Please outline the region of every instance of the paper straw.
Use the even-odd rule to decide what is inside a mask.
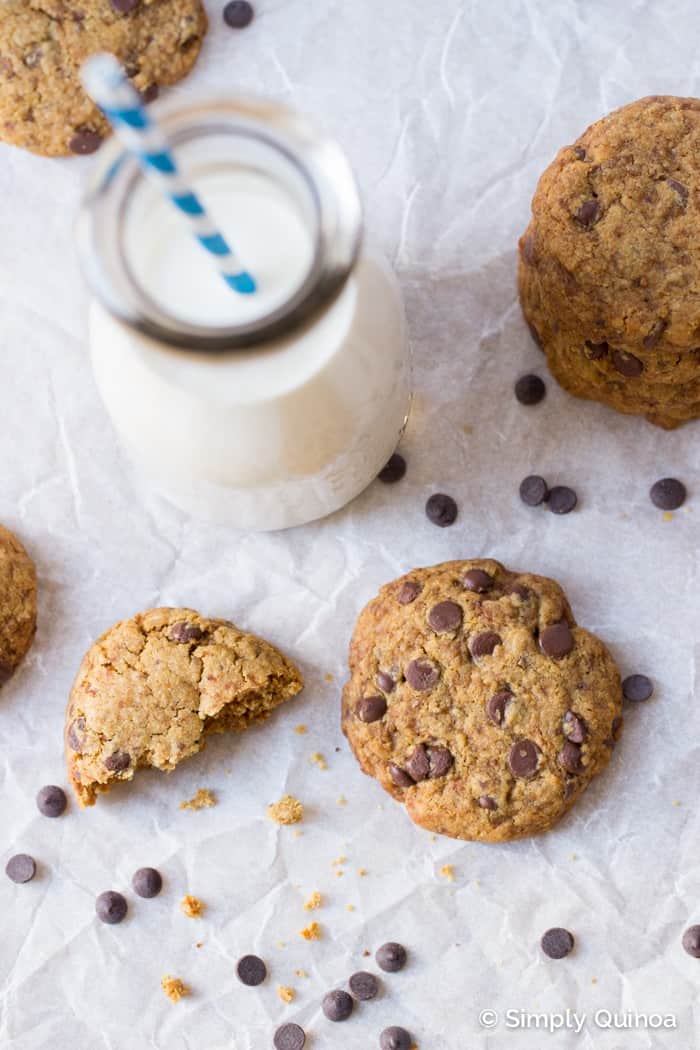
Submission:
[[[256,283],[250,274],[245,270],[224,236],[216,227],[197,196],[181,176],[174,155],[164,134],[148,113],[140,95],[128,79],[117,60],[111,54],[99,54],[91,57],[83,66],[81,72],[82,81],[88,93],[104,113],[123,145],[138,161],[144,172],[158,187],[189,224],[195,237],[212,259],[228,286],[242,295],[256,292]]]

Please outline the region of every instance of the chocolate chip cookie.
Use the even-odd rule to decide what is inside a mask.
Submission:
[[[90,55],[103,50],[116,55],[135,85],[148,100],[156,94],[160,86],[173,84],[183,78],[195,63],[208,25],[201,0],[5,0],[0,5],[0,139],[47,156],[88,153],[97,148],[109,129],[104,117],[84,92],[79,77],[80,67]]]
[[[645,415],[649,421],[669,429],[700,415],[700,261],[696,248],[700,226],[700,99],[651,96],[621,108],[589,127],[573,145],[563,148],[541,177],[532,204],[532,220],[520,243],[519,283],[522,307],[535,339],[539,342],[558,381],[574,395],[601,401],[625,413]]]
[[[364,772],[375,777],[386,791],[404,803],[412,820],[428,830],[467,840],[505,841],[541,832],[555,824],[608,762],[621,728],[622,685],[613,658],[600,640],[576,624],[564,593],[556,582],[540,576],[511,572],[494,560],[453,561],[415,571],[383,587],[358,618],[350,649],[350,679],[343,692],[342,727]]]
[[[99,638],[85,655],[70,695],[65,722],[65,747],[69,777],[81,806],[93,805],[99,792],[107,791],[117,782],[131,780],[137,768],[149,766],[170,772],[183,760],[200,751],[209,732],[243,731],[253,723],[266,719],[273,709],[302,690],[302,678],[296,666],[268,643],[226,621],[206,618],[189,609],[157,608],[118,623]]]
[[[0,525],[0,686],[9,679],[17,666],[30,647],[36,628],[36,572],[32,561],[18,538],[8,530]]]

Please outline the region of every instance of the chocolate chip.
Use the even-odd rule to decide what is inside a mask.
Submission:
[[[678,195],[683,205],[686,204],[689,194],[688,188],[683,184],[673,178],[668,178],[666,181],[667,185]]]
[[[622,683],[623,694],[625,699],[632,702],[640,702],[648,700],[653,695],[653,684],[647,676],[639,674],[634,674],[625,678]]]
[[[482,808],[486,809],[490,811],[495,811],[498,807],[496,801],[493,797],[487,795],[483,795],[478,798],[478,805]]]
[[[456,519],[458,512],[457,505],[454,499],[448,495],[441,493],[431,495],[426,503],[425,511],[428,518],[432,523],[440,527],[446,527],[452,525]]]
[[[86,725],[84,717],[79,717],[72,721],[68,729],[67,735],[67,739],[70,746],[74,751],[80,751],[84,741],[83,735]]]
[[[95,908],[97,916],[101,922],[112,925],[122,922],[126,915],[128,909],[127,902],[123,895],[115,891],[110,890],[102,893],[96,898]]]
[[[122,751],[118,750],[105,758],[104,765],[108,771],[117,773],[125,770],[129,767],[131,760],[130,754]]]
[[[522,501],[529,506],[538,506],[547,500],[549,493],[547,484],[542,476],[532,475],[524,478],[519,487],[519,494]]]
[[[501,636],[494,632],[488,631],[472,636],[469,640],[469,650],[473,658],[477,659],[483,657],[491,655],[497,646],[503,643]]]
[[[668,511],[676,510],[684,503],[687,495],[687,491],[684,484],[680,480],[673,478],[663,478],[656,482],[652,486],[650,490],[650,498],[652,502],[657,508]]]
[[[611,357],[614,368],[623,376],[629,378],[637,377],[643,372],[644,366],[642,361],[634,355],[628,352],[614,349],[611,353]]]
[[[205,633],[200,627],[193,623],[186,621],[179,621],[171,626],[168,632],[168,637],[170,641],[177,643],[189,643],[200,640],[205,637]]]
[[[518,742],[512,746],[509,754],[508,763],[513,775],[518,778],[528,778],[534,776],[538,768],[540,750],[533,741],[527,739]]]
[[[149,899],[158,895],[162,888],[162,878],[159,872],[155,869],[151,867],[145,867],[137,870],[132,877],[132,887],[135,893],[140,897]]]
[[[462,583],[465,589],[477,593],[484,593],[490,590],[494,585],[494,580],[489,574],[479,568],[467,571],[462,578]]]
[[[528,588],[521,584],[516,582],[509,586],[507,592],[508,594],[515,595],[525,602],[530,596],[530,592]]]
[[[380,670],[377,674],[376,679],[377,686],[384,692],[389,694],[394,691],[396,684],[393,677],[388,673]]]
[[[656,347],[668,325],[668,321],[660,319],[655,322],[652,328],[643,340],[644,349],[650,350]]]
[[[700,925],[692,925],[684,933],[682,939],[682,946],[687,953],[695,958],[700,958]]]
[[[574,146],[573,149],[576,156],[579,160],[586,160],[586,151],[583,147],[579,146]]]
[[[529,232],[522,237],[519,244],[521,256],[524,262],[529,265],[533,265],[536,259],[536,245],[534,236]]]
[[[406,670],[406,678],[410,686],[417,691],[428,691],[436,684],[440,676],[438,668],[431,661],[424,659],[417,659],[410,662]]]
[[[276,1030],[273,1040],[274,1050],[302,1050],[305,1044],[306,1038],[304,1030],[298,1025],[294,1023],[285,1023]]]
[[[349,987],[352,994],[358,1001],[368,1001],[373,999],[377,996],[379,988],[379,983],[377,977],[371,973],[363,971],[353,974],[349,979]]]
[[[559,764],[569,773],[576,774],[582,771],[582,764],[581,749],[580,745],[575,743],[570,740],[567,740],[559,753],[558,758]]]
[[[37,806],[42,815],[52,818],[57,818],[63,814],[67,805],[67,798],[63,789],[55,785],[48,785],[41,788],[37,795],[36,800]]]
[[[416,598],[422,589],[422,585],[415,581],[406,581],[403,584],[397,596],[397,600],[399,604],[406,605],[412,603]]]
[[[546,656],[557,659],[562,658],[571,652],[574,646],[574,639],[571,630],[564,620],[544,628],[540,633],[539,642],[540,648]]]
[[[546,387],[544,382],[539,376],[532,374],[526,374],[518,379],[514,387],[516,399],[523,405],[530,406],[540,403],[544,398],[546,394]]]
[[[407,953],[405,948],[401,944],[394,942],[387,942],[378,949],[375,957],[378,965],[383,971],[392,973],[402,970],[406,963],[407,959]]]
[[[224,21],[229,27],[239,29],[245,28],[252,22],[254,15],[254,10],[251,4],[246,0],[231,0],[225,6],[223,10],[223,17]]]
[[[267,969],[263,960],[257,956],[251,954],[240,958],[236,967],[237,976],[242,983],[247,986],[254,987],[263,983],[267,976]]]
[[[159,97],[160,91],[158,83],[152,83],[141,92],[141,97],[144,104],[148,105],[155,101]]]
[[[385,484],[393,484],[401,480],[406,475],[406,461],[400,454],[394,453],[378,475],[378,479]]]
[[[599,217],[600,207],[597,199],[592,198],[583,202],[575,216],[576,220],[586,229],[590,229]]]
[[[102,143],[102,136],[97,132],[88,129],[84,129],[76,132],[70,140],[69,145],[70,151],[77,155],[85,155],[94,153],[99,148]]]
[[[616,716],[613,720],[611,728],[612,735],[615,740],[619,739],[620,734],[623,724],[623,720],[621,716]]]
[[[506,707],[513,698],[512,693],[507,690],[501,690],[489,698],[485,708],[488,719],[495,725],[501,726],[504,723]]]
[[[342,990],[333,990],[325,995],[322,1002],[322,1009],[324,1014],[330,1021],[337,1022],[341,1022],[347,1020],[352,1013],[354,1004],[352,997],[346,992]]]
[[[21,884],[29,882],[35,877],[36,871],[36,864],[33,858],[26,854],[18,854],[11,857],[6,864],[5,871],[10,880],[17,884]]]
[[[585,342],[584,355],[588,360],[599,360],[608,354],[609,348],[609,344],[605,341],[597,343],[588,340]]]
[[[568,930],[561,928],[551,928],[545,932],[541,939],[541,948],[545,955],[552,959],[560,959],[570,954],[574,947],[574,937]]]
[[[577,504],[577,493],[572,489],[565,486],[555,486],[550,490],[548,500],[548,508],[552,513],[560,515],[567,514],[574,510]]]
[[[355,709],[357,717],[364,723],[372,723],[382,719],[387,710],[387,703],[383,696],[376,695],[362,698],[358,702]]]
[[[412,1042],[412,1038],[407,1030],[399,1026],[390,1026],[382,1031],[380,1035],[380,1050],[411,1050]]]
[[[119,14],[126,14],[131,12],[139,6],[140,0],[110,0],[112,8]]]
[[[436,604],[430,611],[428,617],[428,622],[431,628],[437,633],[446,633],[454,631],[459,628],[462,622],[463,615],[461,606],[454,602],[446,600]]]
[[[587,729],[585,721],[578,715],[569,710],[565,714],[563,718],[563,731],[566,738],[574,744],[583,744],[587,738]]]
[[[425,745],[419,744],[407,759],[405,763],[405,769],[415,783],[427,779],[430,773],[430,763]]]
[[[389,772],[396,786],[400,788],[406,788],[414,785],[414,781],[408,773],[397,765],[392,762],[389,766]]]
[[[428,745],[427,751],[429,766],[429,779],[436,779],[446,775],[452,769],[454,762],[454,758],[451,752],[446,747],[435,745]]]

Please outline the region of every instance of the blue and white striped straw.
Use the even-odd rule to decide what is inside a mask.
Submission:
[[[240,294],[250,294],[256,292],[256,284],[253,278],[243,267],[223,235],[213,223],[198,197],[181,176],[175,158],[163,132],[148,113],[140,95],[128,79],[115,57],[109,54],[96,54],[83,65],[81,72],[83,83],[88,93],[104,113],[123,145],[139,162],[145,174],[155,182],[161,191],[188,222],[195,237],[211,257],[228,286]]]

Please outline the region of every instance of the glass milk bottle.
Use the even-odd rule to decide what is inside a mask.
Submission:
[[[301,117],[273,103],[237,100],[212,102],[171,113],[161,120],[187,177],[257,283],[257,293],[243,297],[229,289],[177,213],[114,140],[103,146],[77,225],[79,251],[94,297],[90,310],[89,333],[94,376],[105,405],[131,457],[168,499],[193,516],[252,530],[282,529],[326,516],[349,502],[373,480],[395,448],[405,424],[410,400],[408,349],[403,305],[396,279],[379,252],[362,242],[362,212],[354,177],[342,150]]]

